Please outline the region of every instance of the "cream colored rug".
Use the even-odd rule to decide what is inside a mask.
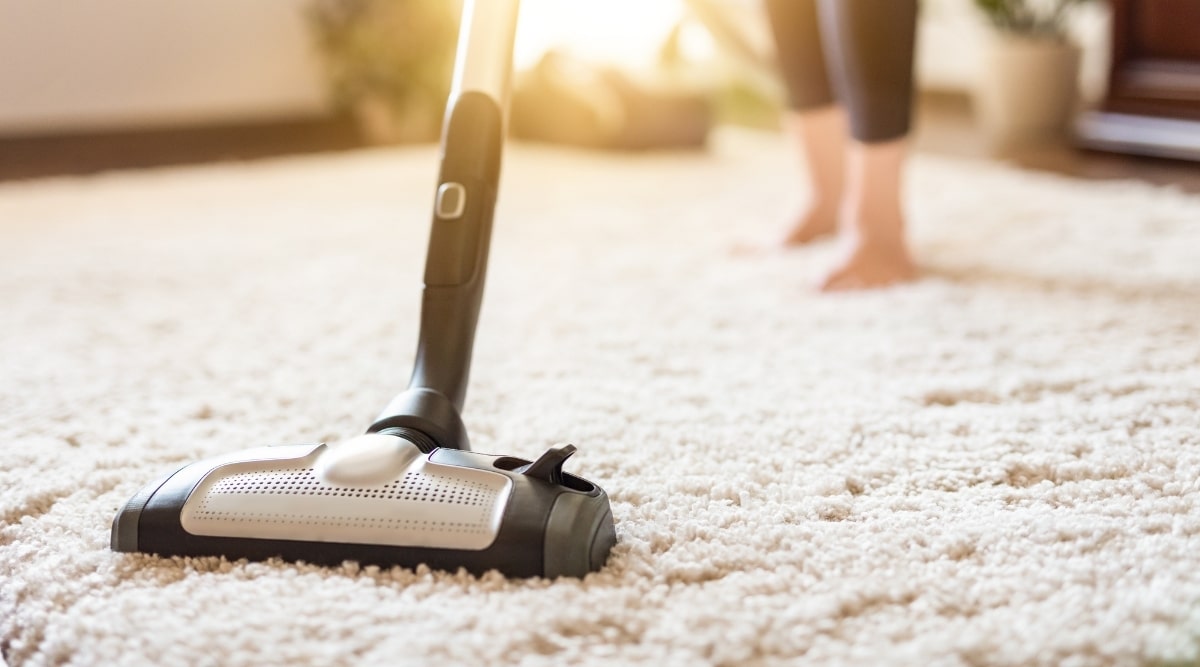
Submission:
[[[708,154],[620,157],[513,146],[509,153],[466,419],[477,450],[528,456],[565,440],[581,447],[569,468],[604,485],[612,496],[619,541],[607,568],[585,580],[513,580],[419,571],[153,558],[109,552],[109,524],[118,506],[150,479],[189,460],[262,444],[335,440],[355,435],[408,379],[437,154],[426,148],[4,184],[0,193],[0,648],[9,665],[625,665],[1186,665],[1200,659],[1200,198],[1134,183],[1080,182],[982,164],[917,157],[909,181],[915,245],[927,276],[912,286],[864,294],[821,296],[809,287],[835,255],[833,244],[757,259],[734,258],[725,250],[740,238],[771,232],[800,199],[792,157],[778,136],[725,134]]]

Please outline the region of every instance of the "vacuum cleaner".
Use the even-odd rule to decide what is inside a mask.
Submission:
[[[333,565],[349,560],[367,564],[469,571],[478,575],[493,569],[512,577],[580,577],[603,566],[616,539],[608,495],[598,485],[563,471],[564,462],[576,451],[573,444],[551,448],[534,461],[472,452],[461,416],[488,259],[509,96],[518,0],[468,0],[464,5],[454,75],[442,137],[442,153],[425,273],[417,354],[409,388],[393,399],[365,434],[332,446],[325,444],[276,445],[245,450],[186,465],[144,487],[120,509],[112,525],[112,550],[173,556],[220,556],[258,560],[273,558]]]

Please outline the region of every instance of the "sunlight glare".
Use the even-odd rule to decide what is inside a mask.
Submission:
[[[557,48],[586,59],[633,68],[654,64],[657,51],[682,14],[683,0],[523,0],[514,55],[515,65],[518,69],[531,67],[548,49]]]

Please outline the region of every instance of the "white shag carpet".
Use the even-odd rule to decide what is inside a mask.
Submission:
[[[437,152],[420,148],[4,184],[0,193],[0,648],[9,665],[569,665],[1187,665],[1200,661],[1200,198],[1136,183],[1086,182],[918,155],[909,179],[915,246],[927,275],[914,285],[864,294],[820,295],[809,287],[835,255],[832,243],[757,260],[729,256],[734,241],[773,230],[800,199],[792,157],[779,137],[729,133],[706,154],[614,156],[510,146],[466,418],[477,450],[530,457],[561,441],[580,445],[569,468],[602,484],[612,495],[619,542],[606,569],[584,580],[520,580],[407,570],[155,558],[108,551],[110,520],[130,495],[161,472],[205,456],[268,443],[332,441],[355,435],[408,379]]]

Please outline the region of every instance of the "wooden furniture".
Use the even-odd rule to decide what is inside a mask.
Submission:
[[[1086,146],[1116,151],[1200,160],[1200,0],[1110,0],[1113,12],[1113,51],[1107,97],[1101,110],[1085,115],[1080,125],[1080,138]]]

